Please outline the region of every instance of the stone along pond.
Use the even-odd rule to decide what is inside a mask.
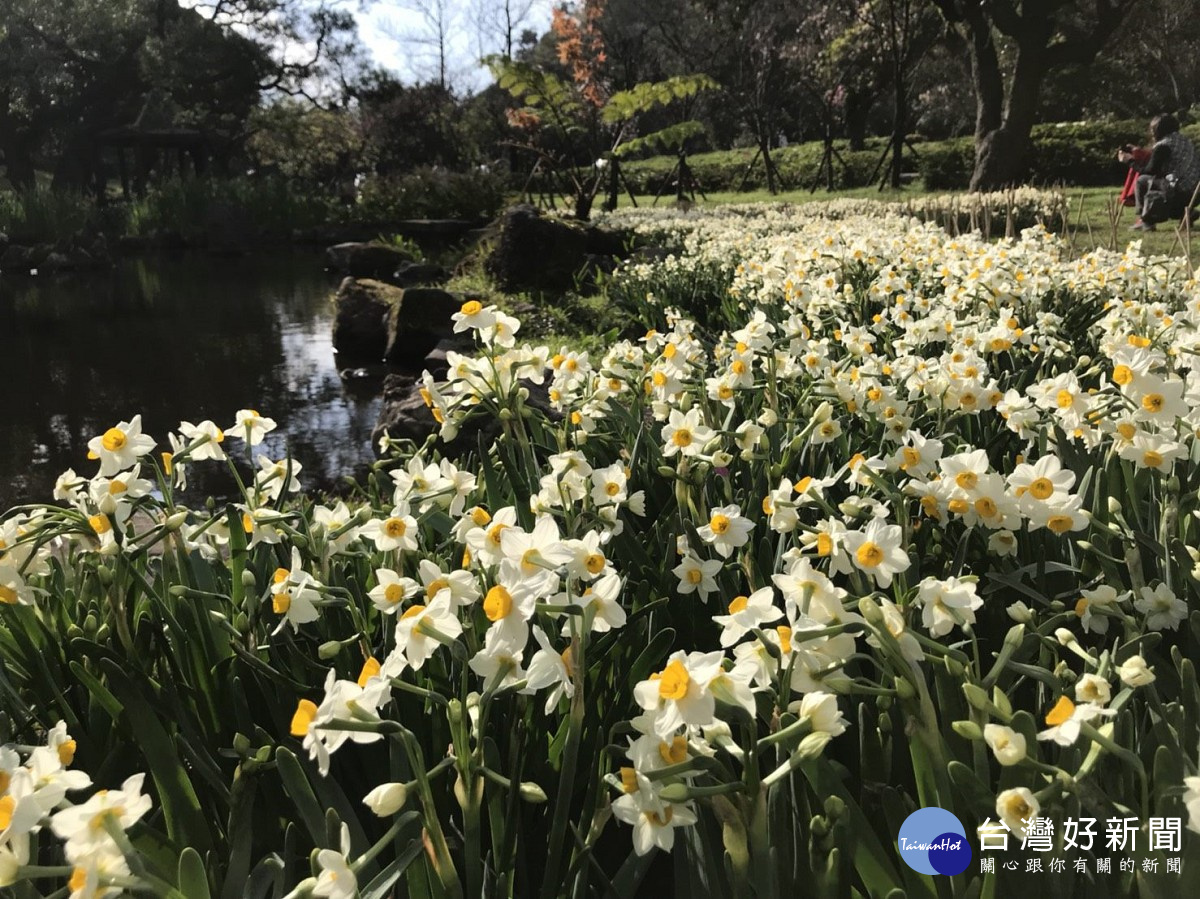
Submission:
[[[55,480],[68,466],[89,477],[96,465],[86,458],[86,442],[118,421],[142,413],[144,429],[166,449],[166,434],[181,422],[209,419],[226,428],[239,408],[254,408],[278,421],[279,428],[256,450],[280,459],[288,447],[303,467],[300,479],[309,487],[334,486],[343,475],[359,474],[372,459],[371,432],[379,412],[378,383],[342,382],[331,340],[333,310],[330,299],[338,278],[324,271],[319,251],[227,258],[196,253],[124,259],[109,271],[70,275],[0,278],[0,511],[20,503],[50,501]],[[188,496],[193,504],[208,494],[230,499],[235,489],[224,465],[205,463],[190,467]],[[240,455],[242,443],[230,445]]]

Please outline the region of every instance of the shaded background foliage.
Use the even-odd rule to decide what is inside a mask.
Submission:
[[[220,0],[192,5],[173,0],[0,0],[0,185],[25,190],[38,186],[115,198],[117,159],[105,140],[114,130],[200,135],[205,166],[218,176],[280,177],[302,191],[349,203],[366,180],[390,181],[424,167],[463,172],[484,168],[519,190],[536,159],[513,148],[517,135],[505,114],[512,100],[495,84],[473,89],[443,66],[423,83],[409,83],[369,60],[347,9],[315,0]],[[1143,120],[1164,109],[1189,117],[1200,93],[1200,0],[1068,2],[1032,9],[1006,2],[989,5],[990,20],[971,26],[953,0],[802,0],[666,0],[653,4],[614,0],[596,5],[596,79],[609,95],[678,76],[706,75],[721,87],[696,98],[687,115],[703,127],[685,142],[690,153],[750,147],[771,160],[746,185],[797,187],[808,171],[788,171],[774,151],[798,143],[833,138],[853,152],[865,152],[871,139],[894,131],[927,141],[975,136],[973,152],[984,146],[979,79],[973,81],[972,27],[986,29],[1003,89],[1010,91],[1023,57],[1037,72],[1035,95],[1020,122],[999,121],[1006,135],[1030,122]],[[484,0],[474,17],[506,57],[569,80],[561,33],[530,30],[529,4]],[[1055,147],[1017,134],[992,181],[1076,179],[1077,166],[1049,167]],[[962,177],[946,178],[944,157],[927,166],[920,155],[907,155],[897,169],[925,176],[929,187],[959,186]],[[165,157],[136,159],[139,191],[178,174]],[[876,167],[849,160],[836,166],[834,185],[866,183]],[[406,37],[443,56],[450,36],[442,19],[431,33]],[[656,132],[679,119],[673,110],[649,111],[637,121],[641,133]],[[1092,143],[1112,132],[1094,124],[1071,133],[1092,154]],[[1083,184],[1110,177],[1115,166],[1088,166]],[[1035,30],[1051,35],[1049,50],[1023,36]],[[592,163],[581,150],[576,165]]]

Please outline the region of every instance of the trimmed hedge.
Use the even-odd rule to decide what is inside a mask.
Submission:
[[[1126,121],[1041,124],[1033,129],[1034,149],[1026,175],[1026,182],[1039,185],[1062,184],[1078,186],[1120,185],[1127,169],[1115,159],[1116,150],[1125,143],[1143,144],[1148,141],[1146,121]],[[918,173],[928,190],[959,190],[968,188],[974,160],[974,138],[967,137],[938,141],[913,141],[918,158],[905,167]],[[693,155],[688,162],[704,191],[737,191],[755,152],[751,147]],[[772,155],[788,189],[811,187],[824,148],[819,141],[778,149]],[[848,166],[835,166],[835,189],[867,186],[882,152],[886,139],[876,138],[868,141],[866,151],[849,151],[844,140],[834,143]],[[623,163],[623,171],[631,187],[638,194],[673,193],[673,178],[667,183],[676,158],[663,156]],[[745,179],[745,190],[757,190],[766,187],[765,171],[760,159]],[[1182,131],[1200,146],[1200,124],[1186,126]]]

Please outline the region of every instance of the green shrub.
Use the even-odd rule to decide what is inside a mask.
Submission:
[[[925,187],[930,190],[948,190],[963,189],[968,186],[973,166],[974,154],[973,140],[968,137],[942,141],[918,144],[918,165]]]
[[[503,204],[508,186],[501,176],[485,171],[453,172],[432,168],[421,168],[400,177],[379,177],[368,180],[362,189],[355,216],[363,221],[380,222],[419,218],[487,218],[495,215]]]
[[[688,164],[701,189],[716,192],[765,189],[767,185],[765,167],[753,148],[738,148],[730,150],[698,154],[688,157]],[[772,159],[781,177],[785,189],[794,190],[809,187],[816,179],[823,151],[822,143],[814,142],[778,149],[772,152]],[[674,195],[676,179],[675,157],[655,157],[623,164],[625,177],[634,193]],[[864,151],[850,151],[844,142],[837,142],[835,146],[846,164],[835,163],[834,184],[835,189],[863,186],[868,183],[878,162],[882,147],[882,141],[872,141]],[[826,185],[823,177],[819,186]]]
[[[270,240],[288,239],[295,230],[327,223],[343,216],[342,210],[331,197],[299,190],[286,180],[278,178],[220,180],[194,179],[169,181],[155,187],[130,205],[128,234],[143,236],[171,232],[179,235],[188,242],[205,242],[214,237],[235,234],[242,237]]]
[[[1033,150],[1025,176],[1030,183],[1093,186],[1120,184],[1127,168],[1116,160],[1116,149],[1127,143],[1146,144],[1146,123],[1139,120],[1103,122],[1049,123],[1033,128]],[[916,162],[906,162],[906,170],[915,168],[927,190],[960,190],[968,188],[974,163],[974,140],[970,136],[945,140],[916,142]],[[749,168],[756,151],[751,147],[689,156],[689,165],[704,191],[763,190],[766,186],[765,170],[760,160]],[[787,190],[809,188],[816,179],[823,149],[822,142],[810,142],[776,150],[771,154]],[[844,140],[834,144],[845,163],[835,165],[834,189],[842,189],[869,186],[886,142],[884,138],[873,138],[862,151],[851,151]],[[624,175],[636,194],[674,193],[674,157],[657,157],[625,163]],[[1182,129],[1191,140],[1200,142],[1200,124]],[[825,187],[824,177],[817,186]]]
[[[41,187],[19,191],[0,191],[0,232],[6,233],[12,241],[22,244],[49,243],[84,230],[109,230],[123,228],[123,213],[118,209],[98,207],[91,199],[78,192],[53,191]]]

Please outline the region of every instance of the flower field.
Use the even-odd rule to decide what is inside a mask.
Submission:
[[[9,510],[0,521],[0,882],[16,897],[140,894],[171,897],[606,896],[998,897],[1025,880],[1048,895],[1184,896],[1200,891],[1200,439],[1200,290],[1181,259],[1101,252],[1073,258],[1059,238],[1006,211],[992,236],[948,233],[936,216],[866,203],[687,212],[631,210],[613,216],[666,251],[618,269],[604,287],[646,327],[598,356],[523,342],[517,318],[470,300],[453,319],[479,352],[451,358],[446,381],[425,377],[424,396],[441,430],[422,447],[385,440],[383,462],[344,500],[306,493],[300,464],[260,454],[274,421],[254,409],[148,436],[133,413],[98,435],[46,504]],[[919,873],[901,859],[896,836],[911,811],[936,805],[964,823],[976,860],[954,877]],[[187,490],[189,472],[223,466],[242,501],[223,506]],[[1006,840],[1021,870],[986,865],[979,840]],[[1066,869],[1040,880],[1024,862],[1037,842]],[[1086,847],[1061,822],[1093,818],[1097,838]]]

